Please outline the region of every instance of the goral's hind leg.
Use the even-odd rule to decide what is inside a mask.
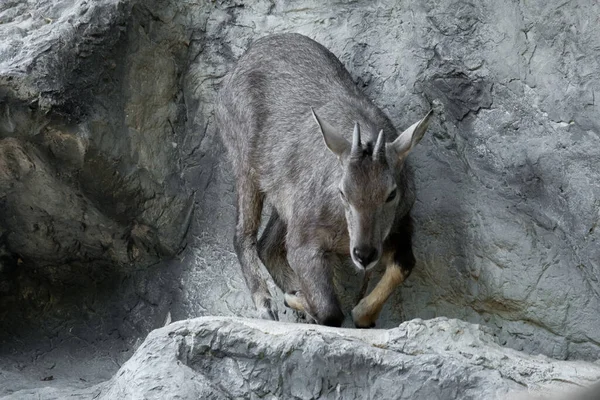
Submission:
[[[312,318],[305,296],[300,290],[300,286],[297,275],[290,266],[287,257],[287,250],[285,244],[285,239],[287,231],[285,223],[279,216],[276,210],[273,208],[268,222],[258,242],[258,253],[261,260],[280,289],[284,291],[285,295],[285,305]]]
[[[384,244],[384,253],[382,259],[386,269],[381,279],[371,293],[360,301],[352,311],[352,315],[355,326],[361,328],[367,328],[374,327],[377,319],[385,303],[396,288],[410,275],[415,263],[415,259],[412,250],[412,222],[410,216],[406,215],[401,221],[397,230],[389,235]]]
[[[285,223],[279,216],[276,210],[273,208],[268,222],[258,242],[258,253],[261,260],[278,286],[285,292],[291,292],[299,289],[296,275],[289,265],[287,258],[287,252],[285,246],[285,236],[287,231]]]
[[[242,272],[256,308],[260,317],[264,319],[278,320],[277,310],[265,281],[262,277],[259,270],[261,263],[258,256],[257,243],[257,236],[260,223],[263,201],[263,196],[249,174],[241,174],[237,180],[237,222],[234,240],[235,249],[241,266]]]

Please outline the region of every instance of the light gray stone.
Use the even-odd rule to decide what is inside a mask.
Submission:
[[[152,332],[130,360],[126,362],[110,381],[84,390],[60,390],[46,389],[17,392],[5,399],[17,399],[39,393],[50,399],[64,398],[67,394],[75,398],[114,399],[259,399],[442,399],[513,399],[517,396],[546,396],[588,385],[600,377],[600,366],[582,361],[556,361],[543,356],[532,357],[520,352],[499,346],[485,328],[460,321],[443,318],[410,321],[388,330],[337,329],[319,326],[222,317],[205,317],[177,322]]]

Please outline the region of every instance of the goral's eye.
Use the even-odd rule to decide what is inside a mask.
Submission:
[[[344,202],[348,202],[347,201],[346,197],[342,191],[343,190],[339,190],[339,194],[341,198]]]
[[[394,200],[396,198],[397,194],[397,189],[394,189],[389,195],[387,199],[386,198],[386,202],[390,202]]]

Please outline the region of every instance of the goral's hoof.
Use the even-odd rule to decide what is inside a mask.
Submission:
[[[376,324],[372,322],[370,326],[362,326],[356,323],[355,322],[355,327],[359,329],[371,329],[376,327]]]
[[[375,322],[378,316],[377,313],[370,312],[369,308],[368,308],[366,303],[362,299],[354,308],[351,313],[354,324],[356,328],[363,329],[369,329],[375,327]]]
[[[270,297],[268,298],[264,298],[260,299],[256,306],[258,314],[261,319],[279,321],[278,315],[278,311],[273,301]]]

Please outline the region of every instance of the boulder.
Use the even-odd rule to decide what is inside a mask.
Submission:
[[[151,333],[129,361],[125,363],[110,381],[83,390],[47,388],[17,392],[5,399],[33,398],[37,393],[47,399],[75,398],[114,399],[341,399],[457,399],[488,400],[513,399],[517,396],[555,396],[558,390],[572,393],[573,388],[587,385],[600,378],[600,366],[584,362],[552,360],[544,356],[532,357],[520,352],[499,346],[486,328],[453,319],[412,320],[390,330],[374,330],[338,329],[319,326],[223,317],[205,317],[174,323]]]

